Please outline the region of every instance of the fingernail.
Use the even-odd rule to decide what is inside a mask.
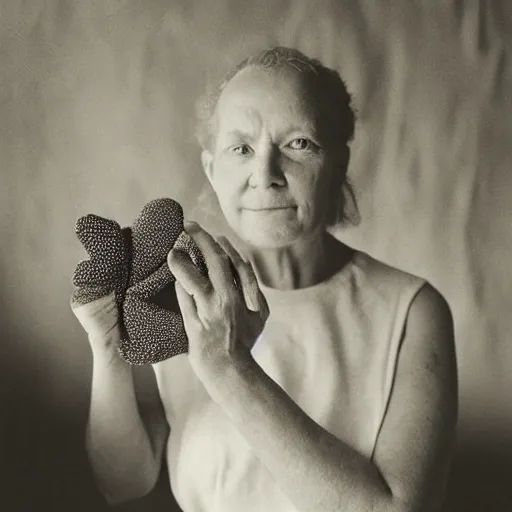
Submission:
[[[184,227],[186,231],[188,231],[193,230],[197,228],[197,223],[193,221],[186,220],[185,222],[184,220]]]
[[[247,305],[248,309],[254,312],[258,312],[259,310],[259,305],[258,305],[254,302],[254,298],[250,296],[248,296],[247,299]]]

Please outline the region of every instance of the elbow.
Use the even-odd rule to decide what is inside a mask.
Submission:
[[[132,499],[132,498],[118,494],[110,494],[109,492],[105,491],[101,491],[101,493],[107,504],[111,507],[113,507],[125,504],[133,500]]]
[[[428,503],[415,503],[415,504],[396,499],[392,499],[391,502],[388,502],[387,506],[383,507],[383,512],[433,512],[441,509],[437,506],[432,502]]]
[[[99,490],[106,502],[110,506],[119,506],[142,498],[148,495],[155,487],[158,479],[156,478],[139,480],[136,482],[128,482],[122,483],[118,482],[114,485],[98,485]]]
[[[108,465],[108,469],[104,466],[92,465],[93,474],[95,483],[98,490],[109,506],[116,506],[140,499],[150,494],[155,487],[158,481],[161,467],[156,464],[140,465],[139,466],[127,464],[124,465],[124,470],[114,469],[123,467],[122,463],[114,465]],[[131,470],[127,469],[131,466]]]
[[[131,495],[125,494],[117,494],[109,493],[105,491],[100,491],[108,506],[113,507],[124,505],[128,503],[144,497],[146,494],[137,495],[129,494]]]
[[[162,466],[160,461],[156,460],[153,456],[148,454],[146,458],[140,457],[136,454],[128,454],[124,457],[118,454],[106,457],[103,450],[93,449],[88,443],[87,451],[94,484],[109,506],[118,506],[142,498],[151,493],[158,481]]]

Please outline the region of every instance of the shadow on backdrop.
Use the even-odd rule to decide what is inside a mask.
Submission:
[[[77,217],[91,211],[129,224],[148,200],[164,195],[176,198],[190,213],[203,184],[197,145],[192,137],[194,101],[209,77],[255,49],[272,44],[292,45],[342,71],[351,89],[360,118],[349,169],[363,220],[357,230],[341,233],[348,243],[400,268],[424,276],[446,296],[454,312],[461,387],[460,439],[449,488],[447,512],[505,512],[512,509],[512,406],[510,402],[512,351],[512,288],[511,171],[512,14],[509,0],[428,3],[420,0],[383,0],[379,2],[275,2],[265,0],[240,3],[230,0],[207,3],[201,0],[78,2],[2,2],[0,5],[0,509],[11,512],[40,510],[90,512],[109,510],[94,485],[83,446],[90,383],[91,357],[89,347],[68,306],[71,272],[82,255],[72,228]],[[148,498],[116,508],[132,512],[174,510],[165,474],[156,489]]]

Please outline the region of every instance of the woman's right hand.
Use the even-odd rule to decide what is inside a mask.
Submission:
[[[71,307],[73,312],[88,336],[89,342],[95,355],[106,352],[112,355],[115,350],[116,354],[121,337],[121,325],[119,311],[116,303],[114,291],[108,295],[102,297],[86,304],[81,304],[71,303]]]

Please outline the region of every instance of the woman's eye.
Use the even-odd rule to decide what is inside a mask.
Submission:
[[[309,150],[313,149],[313,144],[309,139],[303,138],[299,138],[292,140],[288,145],[291,149],[298,150]]]
[[[235,154],[245,155],[249,153],[250,151],[250,149],[248,145],[242,144],[243,145],[239,145],[232,148],[232,152],[237,153]]]

